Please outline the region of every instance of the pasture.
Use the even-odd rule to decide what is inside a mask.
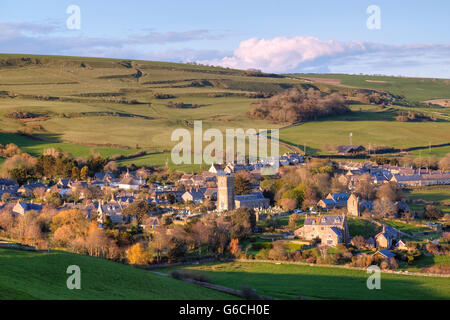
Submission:
[[[450,278],[424,277],[382,273],[381,278],[381,290],[369,290],[366,285],[368,275],[365,271],[328,267],[264,263],[260,262],[225,262],[223,263],[211,263],[195,266],[183,267],[187,269],[202,272],[211,279],[213,283],[237,289],[241,289],[245,285],[252,287],[260,295],[268,296],[281,299],[296,299],[301,296],[310,299],[344,299],[371,300],[450,299]],[[175,268],[168,268],[163,271],[168,272]]]
[[[101,259],[63,252],[40,253],[7,249],[0,249],[0,300],[130,300],[134,299],[141,300],[167,300],[171,299],[180,300],[188,299],[199,300],[206,299],[210,300],[233,299],[236,297],[155,274],[148,271]],[[78,265],[81,270],[81,290],[69,290],[65,284],[69,276],[66,271],[69,265]]]
[[[263,120],[250,119],[247,113],[257,100],[247,97],[248,93],[267,92],[275,93],[294,87],[303,89],[314,88],[324,91],[346,92],[356,86],[354,81],[359,81],[359,86],[385,90],[386,83],[368,82],[350,76],[340,75],[342,84],[312,82],[297,75],[281,76],[274,75],[258,76],[245,71],[195,65],[147,61],[45,56],[15,55],[0,55],[0,143],[16,143],[27,152],[37,155],[47,148],[59,148],[78,157],[87,157],[93,148],[103,156],[128,155],[145,150],[149,155],[123,161],[123,164],[158,166],[166,164],[168,153],[176,143],[171,141],[171,132],[180,127],[192,132],[193,120],[203,120],[203,131],[215,127],[223,132],[228,128],[259,129],[283,128],[285,124],[276,124]],[[438,122],[406,123],[394,121],[398,112],[409,110],[405,107],[395,106],[383,109],[372,105],[352,105],[353,113],[316,121],[280,130],[280,139],[290,144],[305,147],[308,154],[327,154],[338,145],[348,144],[349,133],[353,132],[353,143],[365,145],[384,145],[402,148],[425,146],[450,142],[450,136],[447,116],[450,111],[444,108],[421,107],[422,111],[441,115]],[[410,101],[418,98],[414,86],[422,85],[425,93],[420,99],[446,98],[447,80],[430,81],[417,79],[387,77],[389,82],[395,84],[395,90],[401,90]],[[33,118],[16,119],[9,116],[12,111],[30,112]],[[431,154],[442,156],[447,152],[449,147],[432,148]],[[183,102],[188,108],[168,108],[168,102]],[[24,130],[33,132],[33,139],[17,133]],[[429,150],[411,152],[416,156],[425,155]],[[282,143],[280,153],[290,151],[289,147]],[[198,166],[187,165],[183,169],[196,171]],[[168,95],[162,100],[158,95]]]

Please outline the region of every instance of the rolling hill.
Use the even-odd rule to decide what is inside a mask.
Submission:
[[[364,145],[373,144],[403,148],[450,142],[449,122],[450,109],[418,104],[422,100],[449,98],[449,80],[337,75],[278,75],[197,65],[146,61],[72,57],[16,55],[4,55],[0,56],[0,144],[14,142],[31,155],[37,155],[47,148],[59,148],[76,156],[87,156],[93,147],[104,156],[124,155],[129,157],[118,162],[128,164],[163,166],[171,158],[169,153],[174,143],[170,139],[172,131],[177,128],[192,129],[193,120],[203,120],[204,130],[208,128],[283,128],[284,124],[275,124],[250,118],[247,113],[257,99],[249,98],[248,93],[267,92],[275,93],[291,88],[307,89],[311,87],[326,92],[347,92],[371,89],[403,96],[402,104],[384,108],[359,103],[351,106],[354,112],[350,115],[335,117],[280,130],[280,138],[291,145],[305,146],[313,154],[327,153],[331,146],[348,143],[348,134],[353,131],[355,143]],[[439,121],[419,123],[396,122],[395,117],[399,112],[411,111],[435,115]],[[32,116],[27,119],[18,119],[11,116],[12,111],[26,112]],[[167,107],[169,101],[180,102],[192,107],[180,109]],[[448,147],[433,149],[431,153],[441,155],[449,151]],[[200,166],[184,166],[179,169],[194,170]],[[288,151],[289,147],[282,145],[280,152]],[[145,154],[130,156],[144,150]]]
[[[102,259],[63,252],[40,253],[7,249],[0,249],[0,300],[133,300],[182,300],[186,299],[201,300],[208,300],[235,299],[235,297],[219,292],[155,274],[151,272]],[[76,265],[81,268],[81,290],[68,290],[66,284],[67,279],[70,275],[66,274],[67,266]]]

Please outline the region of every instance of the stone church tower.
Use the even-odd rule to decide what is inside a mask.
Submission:
[[[234,188],[234,177],[230,175],[217,175],[217,185],[218,189],[217,194],[217,208],[219,212],[231,210],[235,209]]]
[[[347,209],[348,215],[357,217],[361,216],[361,210],[360,199],[355,194],[351,194],[347,202]]]

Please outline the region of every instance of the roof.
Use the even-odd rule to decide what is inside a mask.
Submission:
[[[392,239],[396,237],[397,231],[397,230],[392,227],[388,225],[383,225],[383,230],[376,235],[375,234],[375,238],[377,238],[382,235],[387,239]]]
[[[119,183],[119,184],[126,185],[138,185],[138,182],[134,179],[133,178],[128,176],[129,177],[124,177]]]
[[[205,196],[214,196],[212,195],[217,194],[218,189],[216,188],[207,188],[205,192],[204,191]]]
[[[450,179],[450,173],[444,172],[446,173],[433,173],[423,174],[421,175],[422,179],[426,180],[441,179]]]
[[[391,258],[396,256],[396,255],[387,249],[383,249],[378,251],[374,254],[376,254],[378,253],[386,257],[387,258]]]
[[[332,199],[336,201],[336,202],[340,202],[347,201],[349,197],[349,194],[347,193],[333,193],[335,194],[330,194],[326,197],[329,199],[331,198]]]
[[[191,195],[193,200],[202,200],[204,196],[204,193],[201,191],[196,191],[192,190],[194,191],[186,191],[183,195],[183,196],[187,194],[187,195]]]
[[[33,210],[37,211],[41,211],[43,206],[41,204],[27,203],[20,201],[15,205],[18,205],[24,209],[24,211],[29,211]]]
[[[265,198],[261,192],[257,192],[253,193],[245,195],[237,195],[235,196],[235,200],[237,200],[241,202],[246,201],[264,200],[268,200],[269,199]]]
[[[18,185],[17,181],[9,179],[0,179],[0,185],[11,186],[16,186]]]
[[[321,201],[322,202],[326,205],[334,205],[335,203],[336,202],[331,199],[325,198],[326,199],[321,199],[319,202]]]
[[[304,225],[341,225],[344,220],[344,216],[334,215],[322,215],[324,216],[312,217],[306,217],[304,223]]]
[[[421,181],[422,179],[423,178],[419,175],[393,175],[393,179],[400,182],[405,181]]]
[[[338,237],[342,237],[342,233],[340,229],[336,227],[331,227],[331,229],[330,227],[331,231],[333,231]]]

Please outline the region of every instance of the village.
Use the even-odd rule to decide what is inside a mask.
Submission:
[[[120,169],[110,163],[90,177],[79,178],[35,179],[21,184],[11,179],[0,179],[0,224],[2,238],[11,241],[22,240],[23,244],[40,247],[65,246],[74,252],[73,243],[53,226],[55,218],[66,212],[81,212],[85,221],[95,222],[98,229],[132,234],[131,240],[122,241],[118,235],[113,239],[127,247],[145,240],[149,247],[161,230],[170,235],[176,226],[188,229],[200,224],[206,228],[210,219],[221,220],[235,212],[249,214],[250,231],[236,236],[230,230],[226,241],[230,242],[228,249],[235,257],[251,259],[294,260],[331,264],[351,263],[356,266],[361,266],[375,260],[386,268],[397,268],[399,260],[411,264],[422,254],[448,255],[449,214],[430,204],[422,210],[412,210],[410,201],[403,191],[407,189],[445,187],[450,184],[450,172],[377,163],[370,161],[344,161],[338,162],[321,159],[308,158],[290,151],[279,158],[279,174],[268,177],[260,174],[264,164],[214,164],[206,171],[198,173],[184,173],[162,168]],[[27,236],[27,227],[23,227],[22,233],[12,232],[14,221],[32,215],[36,220],[45,215],[49,221],[47,227],[40,224],[42,231],[39,236]],[[166,257],[169,261],[183,261],[188,255],[190,249],[186,248],[174,258]],[[147,261],[161,262],[162,256],[170,251],[169,244],[167,248],[160,248],[156,258]],[[213,240],[207,238],[197,243],[193,240],[192,249],[199,248]],[[53,230],[53,237],[45,237],[45,228]],[[114,255],[114,259],[124,259],[124,252]],[[236,248],[232,248],[233,238],[237,238]],[[224,251],[224,243],[216,255]],[[143,238],[142,233],[150,236]]]

